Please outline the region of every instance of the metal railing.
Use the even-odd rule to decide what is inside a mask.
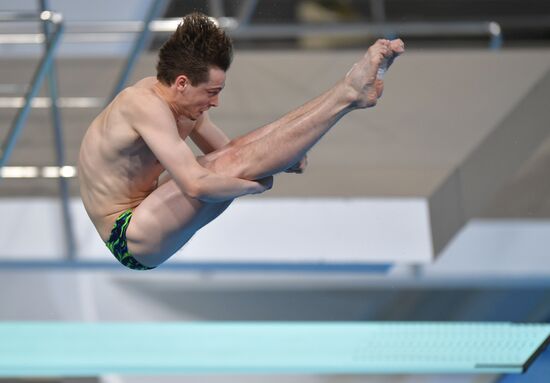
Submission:
[[[50,11],[46,0],[40,0],[41,14],[25,13],[12,13],[0,15],[0,21],[12,22],[34,20],[42,22],[43,32],[44,53],[35,71],[24,98],[24,102],[16,115],[0,150],[0,169],[4,168],[7,164],[28,119],[33,100],[37,95],[45,80],[47,79],[52,117],[52,124],[54,132],[56,159],[58,168],[65,166],[65,155],[60,113],[57,104],[58,97],[57,86],[57,78],[55,68],[55,53],[59,45],[64,29],[63,19],[61,14]],[[62,176],[58,178],[66,248],[66,255],[68,259],[74,259],[76,254],[76,247],[71,216],[69,206],[69,197],[68,186],[66,178]]]
[[[235,39],[254,39],[261,40],[279,38],[294,38],[306,36],[335,36],[364,37],[387,36],[422,37],[465,37],[488,36],[490,48],[498,48],[502,42],[502,32],[499,24],[494,21],[396,22],[370,22],[306,24],[253,24],[231,17],[222,17],[214,19]],[[181,18],[156,19],[150,18],[159,7],[157,0],[151,5],[152,10],[147,14],[145,21],[91,21],[67,22],[64,42],[70,43],[95,41],[108,42],[127,41],[127,35],[137,33],[172,33],[181,21]],[[9,44],[35,44],[43,40],[43,34],[33,29],[32,25],[28,24],[20,26],[16,32],[13,28],[9,31],[0,26],[0,43]]]
[[[29,88],[26,93],[24,105],[20,109],[0,150],[0,167],[5,166],[15,146],[28,117],[31,107],[32,100],[36,97],[45,78],[49,73],[54,60],[54,54],[59,44],[64,27],[61,14],[45,11],[38,16],[34,15],[31,16],[27,14],[15,15],[15,18],[9,21],[27,20],[31,17],[53,25],[55,27],[48,34],[46,41],[46,49],[42,58],[34,74]],[[4,16],[0,20],[7,21]]]

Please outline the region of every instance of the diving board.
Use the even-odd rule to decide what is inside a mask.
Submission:
[[[400,322],[183,322],[136,323],[4,322],[0,324],[0,377],[96,376],[106,374],[129,374],[138,375],[204,373],[306,373],[314,374],[374,373],[519,373],[524,371],[549,342],[550,325],[536,324],[484,323]]]

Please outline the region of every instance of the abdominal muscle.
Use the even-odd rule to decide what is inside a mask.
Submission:
[[[122,118],[117,110],[115,101],[101,113],[92,123],[83,139],[79,157],[79,176],[81,196],[86,210],[104,243],[108,240],[115,221],[120,214],[129,209],[134,209],[151,193],[157,188],[159,176],[164,169],[144,142],[128,123]]]

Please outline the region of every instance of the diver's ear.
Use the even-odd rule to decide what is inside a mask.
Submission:
[[[176,89],[179,91],[184,91],[188,84],[190,84],[190,82],[188,78],[184,75],[180,75],[176,78],[175,83]]]

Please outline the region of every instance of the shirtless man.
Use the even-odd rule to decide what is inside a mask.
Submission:
[[[127,267],[140,270],[151,269],[162,263],[184,245],[198,230],[221,214],[235,198],[249,194],[261,193],[271,188],[273,175],[282,171],[301,172],[305,164],[305,154],[339,119],[352,110],[374,106],[382,93],[383,85],[379,70],[386,69],[396,57],[405,51],[402,40],[378,40],[338,83],[323,94],[274,122],[231,141],[210,119],[206,110],[217,105],[232,57],[232,47],[229,38],[208,17],[197,13],[184,17],[180,26],[160,50],[156,78],[146,78],[121,92],[95,119],[84,136],[79,157],[79,177],[83,203],[100,236],[117,259]],[[184,140],[191,138],[205,155],[196,157]]]

